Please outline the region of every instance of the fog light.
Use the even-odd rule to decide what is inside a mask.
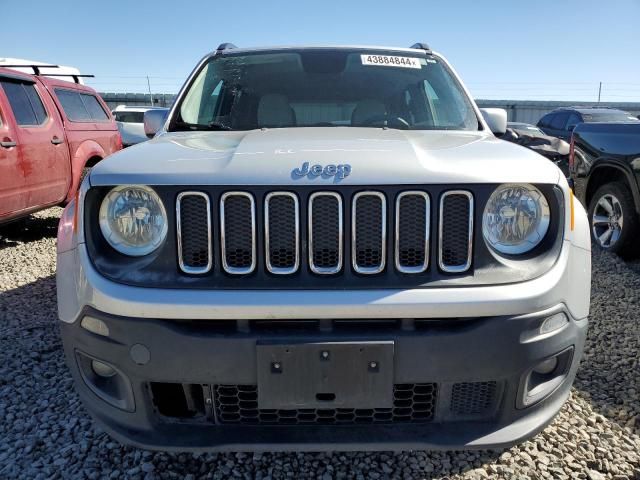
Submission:
[[[558,364],[558,357],[554,357],[543,361],[536,366],[533,371],[539,374],[544,375],[552,373],[556,368]]]
[[[561,328],[567,324],[568,320],[567,316],[563,313],[558,313],[545,319],[540,327],[540,333],[543,334],[548,333]]]
[[[114,366],[104,361],[84,353],[77,350],[75,352],[77,364],[82,380],[88,389],[90,390],[101,399],[112,406],[132,413],[135,409],[135,401],[130,380],[123,371],[119,370]]]
[[[94,372],[97,375],[104,378],[108,378],[114,376],[116,373],[115,369],[108,365],[102,362],[96,360],[92,360],[91,365]]]
[[[528,407],[542,400],[550,395],[560,387],[567,378],[572,364],[574,347],[572,346],[559,353],[538,363],[521,377],[519,390],[519,394],[516,406],[519,409]]]
[[[105,336],[109,336],[109,329],[105,322],[102,321],[102,320],[87,316],[83,318],[81,322],[81,326],[87,330],[98,335]]]

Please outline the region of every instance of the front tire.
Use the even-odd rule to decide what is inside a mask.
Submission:
[[[599,188],[591,199],[588,212],[592,239],[601,249],[618,254],[623,257],[636,257],[639,251],[637,237],[639,230],[639,222],[632,195],[627,186],[621,182],[613,182],[604,185]]]

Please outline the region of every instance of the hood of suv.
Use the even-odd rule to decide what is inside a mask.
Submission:
[[[411,131],[391,129],[342,127],[317,127],[313,128],[291,128],[228,132],[189,132],[165,133],[150,141],[126,149],[111,156],[92,169],[91,185],[143,184],[154,185],[311,185],[326,186],[343,184],[352,185],[489,183],[557,183],[560,173],[556,166],[541,156],[520,146],[503,141],[481,132],[441,131]],[[299,175],[319,164],[325,173],[320,175]]]

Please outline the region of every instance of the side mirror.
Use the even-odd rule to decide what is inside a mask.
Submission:
[[[507,114],[506,110],[498,108],[482,108],[480,110],[483,116],[491,131],[496,135],[501,135],[506,132],[507,124]]]
[[[149,110],[144,113],[143,121],[144,123],[144,129],[145,133],[148,138],[153,138],[159,130],[161,130],[163,126],[166,121],[168,114],[168,109],[155,109],[153,110]]]
[[[571,125],[567,127],[567,129],[570,133],[571,132],[575,129],[576,125]]]

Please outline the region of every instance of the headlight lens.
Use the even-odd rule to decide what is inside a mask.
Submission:
[[[533,185],[525,184],[506,184],[498,187],[490,197],[483,214],[483,235],[487,243],[500,253],[509,254],[522,254],[531,250],[541,242],[549,228],[550,218],[550,212],[548,203],[544,195]]]
[[[102,202],[99,215],[99,222],[102,233],[109,244],[120,253],[131,256],[141,256],[149,254],[158,248],[166,238],[168,228],[166,211],[158,195],[149,186],[117,186],[109,192]]]

